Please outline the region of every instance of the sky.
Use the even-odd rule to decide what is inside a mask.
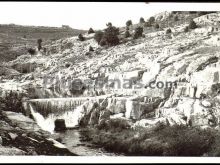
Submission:
[[[220,10],[220,3],[215,3],[213,4],[209,3],[205,4],[185,3],[162,3],[126,2],[0,2],[0,16],[1,14],[0,24],[8,24],[12,23],[22,25],[49,26],[56,27],[60,27],[63,25],[68,25],[73,28],[78,29],[82,29],[86,30],[91,27],[94,29],[101,29],[105,28],[107,22],[112,22],[112,24],[119,27],[124,26],[127,20],[131,19],[133,23],[138,23],[141,16],[146,19],[155,14],[165,11],[182,10],[180,11],[199,10],[204,10],[215,11]]]

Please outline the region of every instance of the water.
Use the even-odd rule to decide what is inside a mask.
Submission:
[[[63,112],[59,114],[51,112],[46,116],[45,116],[38,112],[37,107],[32,106],[32,104],[29,104],[31,113],[33,117],[37,123],[41,128],[42,129],[51,133],[51,137],[56,140],[57,140],[66,146],[71,152],[81,156],[120,156],[117,154],[105,151],[102,147],[94,145],[87,141],[83,140],[82,141],[82,136],[79,129],[70,129],[65,131],[61,133],[55,133],[54,130],[55,125],[54,124],[55,120],[59,118],[65,119],[66,125],[67,127],[72,128],[78,125],[78,120],[81,116],[81,112],[82,110],[79,106],[74,109],[75,110],[67,111]]]
[[[72,152],[78,155],[83,156],[121,156],[121,155],[109,152],[108,152],[101,147],[90,143],[90,142],[82,140],[82,136],[80,132],[80,130],[76,129],[71,129],[73,130],[68,130],[62,133],[56,134],[53,135],[55,139],[59,139],[59,141],[63,144]]]

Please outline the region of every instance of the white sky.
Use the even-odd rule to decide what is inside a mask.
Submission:
[[[116,26],[124,26],[126,21],[130,19],[135,23],[139,22],[140,17],[148,18],[148,17],[160,12],[164,11],[181,10],[179,11],[200,10],[204,10],[215,11],[220,10],[220,3],[210,3],[204,4],[200,3],[150,3],[148,4],[141,2],[136,3],[132,2],[128,3],[128,2],[121,3],[117,2],[113,3],[107,2],[0,2],[0,24],[6,24],[13,23],[23,25],[55,26],[59,27],[62,25],[68,25],[73,28],[82,29],[89,29],[91,26],[95,29],[100,29],[105,28],[106,22],[112,22]]]

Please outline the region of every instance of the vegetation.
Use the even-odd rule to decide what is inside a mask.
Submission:
[[[149,22],[150,25],[153,25],[155,22],[155,18],[154,17],[150,17],[148,22]]]
[[[38,50],[39,52],[42,48],[42,44],[43,40],[42,39],[38,39],[37,42],[38,46]]]
[[[188,32],[189,31],[189,27],[187,25],[184,29],[184,32]]]
[[[166,34],[168,34],[172,33],[171,29],[169,27],[166,31]]]
[[[91,45],[89,48],[89,52],[94,51],[93,47]]]
[[[97,31],[98,32],[95,32],[94,38],[99,44],[101,40],[104,34],[105,33],[101,31]]]
[[[146,156],[201,156],[205,154],[211,156],[220,154],[220,150],[219,139],[220,134],[216,131],[210,129],[204,130],[197,128],[188,127],[182,126],[174,126],[170,127],[162,125],[160,125],[153,129],[148,129],[140,127],[135,130],[131,129],[125,121],[120,119],[115,119],[112,121],[110,120],[107,125],[103,124],[95,128],[89,128],[89,130],[83,131],[83,135],[92,142],[97,145],[103,146],[106,150],[118,153],[123,153],[127,155]]]
[[[36,54],[36,50],[32,48],[28,48],[28,50],[27,50],[30,55],[35,55]]]
[[[177,15],[174,16],[174,21],[178,21],[179,19]]]
[[[88,31],[88,35],[89,34],[95,33],[95,32],[91,27]]]
[[[119,32],[119,28],[117,28],[110,23],[109,24],[108,22],[107,27],[104,31],[104,32],[99,31],[97,32],[96,33],[94,37],[95,39],[99,44],[99,45],[103,46],[106,45],[110,46],[114,46],[118,44],[119,44],[119,37],[118,39]]]
[[[132,25],[132,21],[130,20],[129,19],[126,23],[127,28],[128,27]]]
[[[139,22],[142,24],[143,23],[145,23],[145,21],[143,17],[141,17]]]
[[[157,22],[154,26],[155,29],[159,29],[160,27],[158,23]]]
[[[127,38],[131,36],[130,32],[128,31],[130,30],[126,30],[125,34],[124,35],[125,38]]]
[[[141,27],[137,27],[135,30],[134,34],[133,39],[136,39],[142,37],[143,32],[143,28]]]
[[[80,34],[79,33],[78,38],[80,41],[85,41],[85,39],[82,34]]]
[[[188,27],[190,29],[196,29],[197,28],[197,24],[192,20],[191,20]]]
[[[0,109],[4,111],[9,111],[14,112],[21,113],[25,114],[25,111],[22,105],[22,98],[25,96],[21,94],[19,94],[16,92],[11,91],[7,93],[6,93],[4,97],[0,97]]]

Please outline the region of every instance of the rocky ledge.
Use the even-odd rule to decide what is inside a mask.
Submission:
[[[0,155],[46,155],[69,156],[76,156],[76,154],[71,153],[65,146],[51,138],[49,133],[41,130],[37,124],[36,125],[35,121],[23,115],[23,114],[11,112],[6,112],[0,111]]]

